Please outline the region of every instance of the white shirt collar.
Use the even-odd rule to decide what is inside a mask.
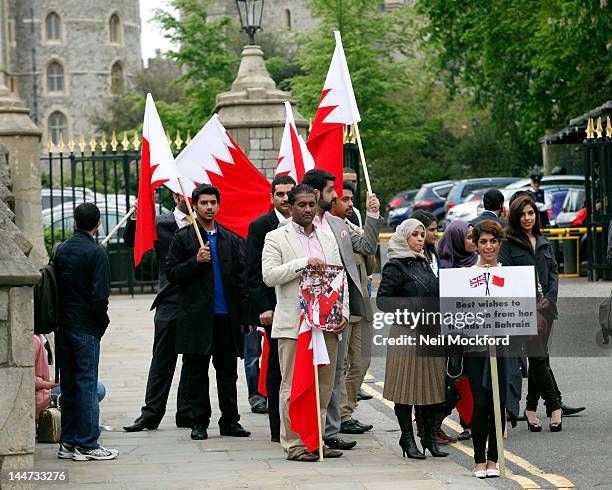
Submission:
[[[184,213],[176,207],[175,207],[173,211],[173,214],[175,218],[176,223],[179,228],[179,229],[189,225],[189,223],[187,219],[186,219],[188,215]]]
[[[279,221],[279,225],[282,225],[288,222],[291,218],[285,218],[275,207],[274,210],[276,216]]]

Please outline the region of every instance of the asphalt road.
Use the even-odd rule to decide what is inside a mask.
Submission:
[[[561,311],[559,320],[555,327],[550,349],[557,354],[551,357],[551,364],[565,402],[571,406],[584,405],[588,408],[581,414],[563,419],[563,432],[551,433],[548,429],[548,422],[542,402],[538,411],[544,427],[541,433],[529,433],[525,422],[520,423],[516,428],[510,428],[504,446],[512,455],[507,458],[507,467],[516,475],[530,479],[519,482],[509,479],[490,479],[486,482],[499,489],[525,488],[566,488],[570,482],[576,488],[584,489],[599,488],[612,488],[612,467],[609,456],[612,452],[611,394],[612,364],[612,349],[598,344],[601,339],[597,322],[597,305],[610,293],[611,283],[589,283],[582,279],[562,279],[560,297],[569,299],[560,299]],[[367,391],[375,394],[375,398],[368,402],[388,415],[393,417],[392,404],[381,399],[384,379],[384,357],[373,358],[366,384]],[[471,441],[463,441],[461,449],[452,448],[450,457],[467,468],[472,469],[473,459],[466,453],[472,448]],[[456,428],[458,419],[455,412],[448,423]],[[526,379],[523,385],[522,410],[526,391]],[[450,433],[455,433],[450,427],[444,427]],[[538,485],[533,487],[529,481]]]

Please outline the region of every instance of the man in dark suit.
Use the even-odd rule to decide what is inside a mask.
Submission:
[[[158,268],[158,294],[152,306],[155,311],[154,323],[155,327],[152,357],[148,377],[145,398],[145,404],[141,409],[141,415],[130,425],[123,427],[128,432],[135,432],[158,427],[164,415],[177,361],[176,340],[176,322],[178,306],[178,295],[175,287],[169,292],[170,286],[166,275],[165,260],[172,239],[176,230],[189,225],[189,214],[180,195],[172,194],[177,207],[172,212],[156,217],[157,238],[154,243]],[[187,402],[187,389],[188,377],[183,364],[177,398],[176,426],[181,427],[190,427],[192,423],[191,411]],[[136,219],[128,220],[123,236],[124,242],[128,247],[134,247],[135,241]]]
[[[262,253],[266,234],[271,231],[277,229],[280,223],[291,219],[291,211],[288,202],[288,193],[296,184],[293,178],[287,175],[281,175],[274,178],[272,182],[272,188],[271,201],[275,209],[259,217],[250,224],[246,245],[246,270],[249,293],[249,318],[253,325],[260,325],[264,327],[269,345],[268,365],[266,376],[266,383],[268,398],[268,409],[271,438],[272,442],[280,442],[280,429],[279,396],[281,381],[281,373],[278,355],[278,340],[271,337],[272,322],[276,303],[275,289],[267,286],[263,282],[261,265]]]
[[[208,439],[207,430],[212,412],[210,403],[208,369],[211,358],[216,372],[218,398],[221,414],[219,421],[220,435],[246,437],[250,435],[239,423],[237,400],[237,358],[243,354],[243,331],[247,326],[247,290],[244,278],[244,241],[240,237],[216,222],[215,217],[220,207],[220,192],[213,185],[203,184],[193,189],[192,198],[198,227],[205,244],[201,248],[193,226],[186,227],[176,232],[166,257],[166,271],[169,282],[178,286],[178,312],[176,332],[177,351],[183,354],[183,361],[189,373],[189,405],[193,411],[192,440]]]
[[[469,222],[469,224],[473,226],[482,221],[487,220],[492,220],[497,222],[504,228],[508,225],[504,219],[507,213],[504,206],[504,195],[497,189],[490,189],[483,195],[483,202],[484,210],[482,214]]]

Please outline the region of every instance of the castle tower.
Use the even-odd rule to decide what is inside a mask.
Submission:
[[[88,119],[103,107],[104,100],[111,95],[125,93],[142,67],[140,40],[141,24],[138,0],[6,0],[7,9],[0,12],[2,28],[6,33],[7,46],[2,61],[5,78],[13,91],[25,100],[33,119],[43,133],[42,140],[44,146],[50,136],[56,144],[61,136],[65,144],[70,135],[89,134],[94,130]]]

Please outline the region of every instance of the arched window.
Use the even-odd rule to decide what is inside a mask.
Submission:
[[[285,9],[285,27],[290,30],[292,29],[292,22],[291,13],[290,9]]]
[[[62,112],[58,111],[54,111],[48,118],[48,131],[53,143],[54,144],[58,144],[60,140],[60,135],[64,143],[68,141],[67,135],[68,131],[68,125],[66,116]]]
[[[55,61],[48,65],[47,72],[47,89],[50,94],[60,94],[64,93],[64,70],[62,65],[59,62]]]
[[[113,94],[120,95],[124,93],[125,89],[124,77],[124,73],[123,68],[121,62],[117,61],[113,65],[111,69],[111,91]]]
[[[45,23],[46,35],[46,40],[52,42],[59,42],[61,39],[61,19],[59,15],[55,12],[51,12],[47,15]]]
[[[109,22],[109,37],[110,43],[119,44],[121,43],[121,22],[119,16],[115,13],[111,15]]]

